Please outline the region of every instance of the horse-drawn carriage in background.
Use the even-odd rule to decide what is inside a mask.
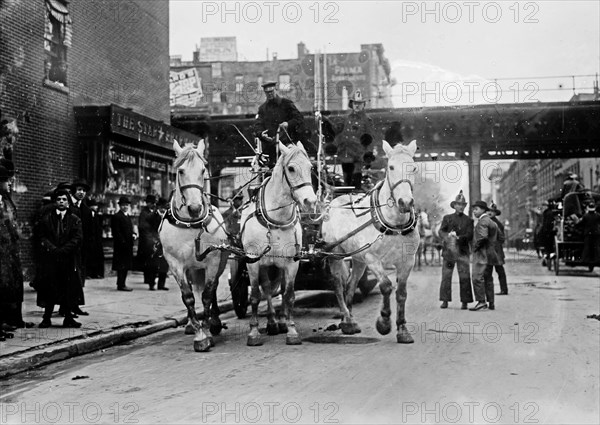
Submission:
[[[596,205],[600,205],[600,194],[589,191],[567,193],[564,198],[553,203],[553,210],[555,218],[554,225],[555,229],[554,242],[554,252],[551,256],[552,261],[548,261],[547,264],[549,271],[553,268],[556,276],[562,271],[564,266],[571,267],[588,267],[589,271],[592,272],[595,266],[600,266],[600,258],[597,258],[595,262],[590,263],[582,261],[582,255],[584,247],[584,238],[582,226],[577,226],[576,221],[582,217],[585,212],[585,206],[587,202],[594,201]]]

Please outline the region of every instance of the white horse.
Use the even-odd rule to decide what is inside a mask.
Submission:
[[[324,249],[335,255],[329,256],[329,264],[335,283],[335,292],[343,318],[340,327],[345,335],[361,332],[351,313],[352,301],[358,281],[367,267],[376,275],[383,298],[383,305],[376,326],[379,333],[385,335],[391,331],[391,319],[390,296],[393,286],[385,271],[384,265],[392,264],[396,267],[397,339],[398,343],[412,343],[413,340],[405,325],[405,304],[407,296],[406,287],[408,278],[415,264],[415,254],[419,245],[419,233],[415,230],[417,219],[414,211],[413,182],[416,169],[413,158],[417,148],[415,140],[407,146],[398,144],[393,148],[384,140],[383,147],[388,160],[385,179],[379,182],[369,195],[354,202],[348,194],[337,198],[330,204],[327,220],[322,224],[322,236],[325,243]],[[346,255],[352,257],[352,269],[350,274],[347,263],[342,259]]]
[[[294,284],[299,265],[296,257],[302,243],[302,231],[299,221],[298,207],[306,211],[313,206],[317,200],[311,181],[311,162],[302,144],[287,147],[279,142],[281,154],[270,177],[262,184],[256,196],[256,200],[243,210],[241,220],[241,233],[242,243],[247,256],[258,260],[247,265],[251,287],[251,296],[252,316],[250,320],[250,331],[246,345],[255,346],[262,344],[258,327],[258,308],[262,290],[268,302],[268,318],[267,331],[269,335],[287,332],[285,344],[292,345],[302,344],[293,321]],[[272,304],[272,296],[281,290],[283,294],[283,314],[275,322],[275,311]],[[268,246],[271,250],[268,254],[260,256]]]
[[[181,148],[176,140],[173,145],[177,156],[174,162],[176,173],[176,185],[169,208],[159,230],[159,234],[165,258],[180,288],[183,301],[188,311],[188,326],[185,333],[195,333],[194,344],[195,351],[205,352],[213,345],[212,333],[218,334],[221,329],[218,306],[216,304],[216,292],[219,279],[226,267],[228,252],[205,252],[205,248],[225,243],[227,238],[223,225],[223,219],[218,209],[210,204],[204,192],[204,177],[206,161],[203,156],[204,148],[203,140],[196,148],[189,146]],[[195,310],[194,286],[200,292],[204,309],[204,317],[202,323],[198,321]]]

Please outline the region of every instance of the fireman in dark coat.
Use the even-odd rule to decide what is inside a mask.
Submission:
[[[117,271],[117,290],[122,291],[132,291],[132,289],[126,286],[126,279],[128,271],[132,269],[133,261],[133,252],[134,240],[138,238],[134,231],[133,224],[130,215],[131,202],[127,197],[123,196],[119,198],[119,211],[113,215],[111,222],[111,226],[113,238],[113,251],[112,270]]]
[[[582,262],[583,262],[590,266],[596,266],[600,265],[600,215],[597,211],[597,208],[594,201],[588,201],[586,208],[586,212],[580,220],[576,215],[572,216],[578,227],[582,227],[583,229],[584,244],[582,256]]]
[[[81,221],[69,208],[70,196],[69,192],[63,189],[57,189],[53,194],[55,208],[47,212],[41,219],[38,225],[40,246],[40,258],[41,262],[39,271],[40,275],[37,290],[37,305],[45,308],[43,319],[39,327],[51,327],[51,318],[55,304],[61,305],[65,315],[63,327],[80,327],[81,323],[75,321],[72,313],[75,309],[80,298],[82,289],[80,280],[79,259],[78,252],[81,248],[83,235]]]
[[[498,228],[498,232],[496,246],[497,258],[497,262],[494,266],[497,273],[500,287],[500,292],[496,293],[496,295],[508,295],[508,291],[506,274],[504,266],[505,262],[505,256],[503,248],[503,245],[506,239],[504,228],[504,226],[501,221],[497,219],[497,216],[501,215],[501,211],[497,209],[496,205],[493,201],[490,205],[489,215]]]
[[[575,173],[571,173],[565,181],[564,181],[562,190],[561,191],[561,198],[563,199],[569,193],[582,191],[586,188],[580,182],[579,176]]]
[[[265,93],[267,100],[259,107],[254,128],[254,133],[262,142],[262,150],[264,154],[268,155],[268,163],[269,169],[273,167],[277,161],[276,152],[276,143],[275,143],[277,131],[280,129],[280,141],[285,144],[295,143],[303,138],[304,126],[304,120],[302,115],[293,102],[289,99],[280,97],[277,92],[275,82],[267,82],[261,86]]]
[[[448,302],[452,302],[452,277],[455,265],[456,265],[459,277],[461,309],[467,309],[467,304],[473,301],[473,294],[471,285],[470,268],[470,243],[473,237],[473,220],[463,213],[467,203],[462,191],[462,189],[455,199],[450,203],[451,208],[455,209],[455,213],[444,216],[439,230],[439,234],[443,241],[443,248],[442,255],[443,259],[442,278],[440,288],[440,301],[442,301],[441,308],[448,308]]]
[[[361,187],[362,173],[362,168],[366,159],[368,162],[374,159],[370,147],[373,141],[374,133],[374,128],[372,120],[364,110],[366,102],[362,97],[360,90],[357,90],[350,99],[349,104],[351,111],[344,120],[342,130],[337,136],[334,144],[338,159],[341,162],[343,171],[345,184],[349,186]],[[329,147],[328,153],[332,153]],[[367,153],[371,154],[365,157]]]

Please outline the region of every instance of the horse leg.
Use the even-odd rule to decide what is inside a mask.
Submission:
[[[209,267],[207,269],[207,276],[212,277],[209,282],[212,282],[210,314],[209,325],[210,332],[214,335],[219,335],[221,332],[223,327],[219,316],[221,312],[218,305],[217,295],[217,291],[220,277],[225,269],[227,262],[227,253],[221,253],[219,260],[219,262],[209,263]]]
[[[283,272],[283,284],[286,286],[282,298],[283,311],[286,321],[286,345],[301,345],[302,341],[301,338],[296,329],[295,323],[293,320],[293,312],[295,300],[294,282],[297,271],[297,263],[294,265],[296,268],[295,272],[286,267]]]
[[[406,324],[405,315],[405,305],[407,297],[407,292],[406,287],[408,278],[412,269],[408,264],[396,264],[397,276],[397,288],[396,293],[397,315],[396,326],[397,324],[397,343],[413,343],[414,340],[408,331],[405,325]]]
[[[194,339],[194,349],[198,352],[207,352],[214,344],[213,339],[208,326],[210,315],[210,308],[212,297],[213,283],[207,278],[206,273],[202,270],[194,270],[193,276],[194,284],[197,288],[203,288],[201,296],[203,307],[203,318],[200,326],[196,331]]]
[[[271,336],[279,334],[279,328],[277,323],[275,319],[276,315],[272,300],[273,296],[272,292],[273,288],[277,288],[277,281],[279,278],[280,270],[277,271],[277,276],[275,276],[273,280],[269,278],[267,269],[263,270],[265,271],[261,271],[261,282],[263,282],[262,287],[266,297],[267,305],[267,334]]]
[[[258,309],[260,298],[259,276],[258,265],[248,264],[247,269],[251,288],[250,301],[252,313],[250,320],[250,332],[247,338],[247,346],[258,346],[262,345],[261,337],[259,332]]]
[[[346,282],[346,289],[345,293],[346,297],[346,305],[349,311],[349,317],[340,323],[340,327],[344,334],[351,334],[360,333],[361,329],[354,319],[352,313],[352,307],[354,295],[355,294],[358,282],[366,270],[366,264],[364,263],[353,260],[353,264],[350,276]]]
[[[195,306],[195,299],[193,291],[193,287],[185,271],[175,269],[173,272],[174,277],[180,288],[183,303],[186,307],[188,314],[188,321],[185,328],[185,334],[195,334],[196,330],[200,328],[200,323],[196,317]]]
[[[380,312],[380,317],[377,318],[376,325],[377,331],[382,335],[388,335],[391,331],[391,318],[390,295],[393,289],[392,283],[385,273],[385,269],[380,261],[376,260],[370,263],[370,270],[378,277],[380,291],[383,296],[383,303]]]
[[[346,303],[346,299],[345,290],[347,281],[349,277],[348,267],[344,260],[329,258],[329,265],[331,276],[334,282],[334,290],[340,311],[341,312],[333,317],[336,318],[341,318],[340,328],[342,328],[342,323],[349,323],[351,314]]]

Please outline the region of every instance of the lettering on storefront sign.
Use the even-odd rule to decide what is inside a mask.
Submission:
[[[115,133],[122,134],[136,139],[161,145],[171,145],[174,140],[178,140],[179,144],[183,146],[188,143],[197,144],[201,138],[194,135],[148,118],[120,108],[113,107],[111,121],[111,130]]]
[[[361,65],[353,66],[340,66],[336,65],[334,68],[334,74],[339,75],[346,75],[363,74],[363,70]]]
[[[121,152],[115,152],[114,149],[111,153],[111,160],[115,162],[120,164],[124,164],[134,166],[140,166],[144,168],[167,172],[169,166],[164,162],[157,161],[152,159],[144,158],[134,155]]]

